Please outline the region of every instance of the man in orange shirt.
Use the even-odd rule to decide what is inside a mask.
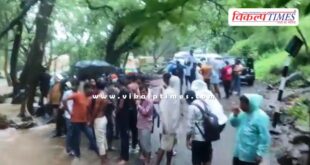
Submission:
[[[207,85],[209,90],[211,90],[210,79],[212,71],[212,66],[207,64],[206,64],[202,65],[202,66],[200,70],[201,75],[202,74],[204,80]]]
[[[66,101],[71,100],[73,100],[73,109],[71,114],[72,132],[72,147],[73,151],[72,155],[77,157],[78,159],[80,156],[80,147],[79,149],[80,143],[80,136],[81,130],[85,134],[89,141],[90,145],[90,149],[95,150],[93,151],[97,152],[97,148],[95,140],[93,136],[92,131],[88,126],[89,125],[88,121],[89,121],[88,115],[88,111],[89,101],[88,96],[90,96],[91,92],[91,87],[89,84],[85,84],[84,87],[84,92],[79,91],[75,93],[70,96],[65,100],[64,101],[64,105],[67,105]]]

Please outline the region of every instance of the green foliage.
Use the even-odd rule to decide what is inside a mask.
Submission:
[[[294,57],[293,63],[293,67],[296,68],[301,65],[303,66],[308,65],[310,64],[310,59],[309,54],[306,53],[305,50],[303,50],[299,52],[298,57],[297,55],[295,59]]]
[[[255,32],[249,37],[243,40],[236,42],[230,50],[229,53],[237,55],[247,55],[252,54],[253,57],[256,58],[268,52],[273,51],[277,49],[279,45],[282,45],[282,41],[278,42],[277,38],[278,34],[278,31],[269,27],[259,27],[261,28],[256,28]]]
[[[308,121],[309,118],[308,109],[309,111],[308,106],[303,103],[304,99],[305,98],[301,98],[296,100],[295,105],[288,109],[288,114],[292,116],[297,118],[299,121],[299,123],[305,123],[303,122]]]
[[[286,52],[285,51],[281,51],[281,52],[270,53],[266,53],[264,56],[264,58],[260,58],[262,59],[256,61],[255,64],[256,78],[259,80],[264,80],[268,82],[274,82],[275,80],[279,80],[281,77],[281,75],[278,75],[270,74],[270,70],[275,67],[280,68],[283,66],[284,62],[288,56]]]
[[[297,69],[301,71],[302,75],[307,79],[308,79],[309,82],[310,80],[310,68],[309,63],[308,65],[298,66]]]
[[[305,15],[310,14],[310,2],[305,9],[304,15],[305,13]]]
[[[250,43],[251,41],[248,39],[244,40],[242,40],[235,43],[233,47],[230,49],[228,53],[231,55],[237,56],[241,56],[245,54],[252,54],[255,50]]]

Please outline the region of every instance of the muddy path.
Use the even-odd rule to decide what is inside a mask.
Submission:
[[[26,130],[13,130],[5,132],[0,130],[0,165],[41,165],[45,164],[54,165],[99,165],[99,159],[96,154],[88,150],[88,142],[83,138],[81,146],[81,152],[82,156],[79,162],[74,161],[65,153],[64,144],[64,138],[51,138],[55,127],[53,124],[41,126]],[[213,144],[214,151],[213,164],[216,165],[227,165],[231,164],[234,142],[235,130],[228,124],[223,133],[221,140]],[[183,136],[179,136],[178,140],[178,144],[175,149],[177,153],[173,160],[173,164],[178,165],[187,165],[191,164],[191,153],[185,146],[185,131]],[[11,117],[17,117],[19,106],[8,104],[0,104],[0,113],[5,114]],[[243,91],[246,93],[265,93],[266,86],[263,84],[257,84],[252,87],[243,86]],[[159,139],[158,130],[155,126],[155,132],[152,136],[152,152],[153,150],[152,157],[156,157],[155,152],[159,145]],[[229,110],[232,102],[236,102],[238,98],[233,96],[230,100],[222,99],[221,101],[227,114],[229,114]],[[118,151],[108,153],[111,161],[109,164],[116,164],[119,153]],[[140,164],[138,158],[138,154],[131,154],[129,164]],[[158,93],[159,89],[157,86],[161,84],[161,80],[157,80],[150,83],[152,84],[154,93]],[[266,165],[276,165],[271,155],[268,155],[263,164]],[[270,98],[274,97],[275,92],[267,94]],[[119,143],[117,140],[114,145],[117,148],[119,148]],[[270,100],[265,100],[265,104],[269,104]]]

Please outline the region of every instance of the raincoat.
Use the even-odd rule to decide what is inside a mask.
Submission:
[[[247,112],[240,112],[238,116],[234,117],[233,113],[230,118],[230,122],[233,127],[237,128],[236,141],[235,146],[234,157],[236,157],[240,160],[246,162],[256,162],[255,160],[257,156],[263,157],[269,149],[270,145],[269,122],[269,118],[266,113],[259,108],[263,99],[263,97],[257,94],[244,94],[249,100],[250,107],[250,111],[246,113]]]
[[[168,87],[163,92],[162,96],[163,96],[161,100],[160,99],[159,108],[160,108],[159,113],[163,127],[163,128],[167,134],[173,134],[177,133],[177,129],[178,129],[181,116],[181,102],[179,96],[180,85],[180,81],[178,77],[174,76],[171,76]]]
[[[223,106],[221,104],[211,91],[208,88],[205,82],[201,80],[196,80],[192,82],[191,89],[196,93],[196,97],[199,99],[200,99],[204,100],[208,107],[207,107],[213,114],[217,116],[219,124],[220,125],[222,125],[226,123],[228,119],[224,112]]]

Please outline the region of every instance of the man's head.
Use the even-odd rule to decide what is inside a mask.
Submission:
[[[165,73],[163,76],[163,80],[166,85],[169,85],[170,77],[171,79],[171,74],[169,73]]]
[[[240,107],[242,110],[243,111],[247,113],[248,112],[250,112],[250,102],[248,98],[244,95],[240,97]]]
[[[96,84],[97,89],[102,90],[104,90],[106,85],[105,81],[98,81]]]
[[[235,62],[235,64],[240,65],[238,64],[242,64],[241,63],[240,59],[236,59]]]
[[[229,64],[229,62],[227,61],[225,61],[226,66],[230,65]]]
[[[142,97],[140,98],[142,99],[146,98],[146,97],[148,94],[148,89],[146,85],[144,85],[140,87],[140,92],[141,96],[144,96]]]
[[[118,81],[118,77],[117,74],[111,74],[110,77],[112,83],[116,83]]]
[[[196,100],[196,95],[194,91],[193,90],[189,90],[185,92],[184,97],[187,103],[190,104],[195,100]]]
[[[91,79],[90,82],[90,84],[93,88],[96,87],[96,83],[95,79]]]
[[[72,86],[71,89],[75,92],[78,90],[79,82],[78,80],[73,78],[73,79],[70,80],[71,86]]]
[[[87,96],[90,96],[92,93],[92,89],[90,84],[89,83],[85,83],[83,88],[84,92]]]
[[[190,55],[193,56],[194,50],[192,48],[190,51]]]
[[[179,66],[180,65],[180,61],[176,61],[176,65]]]
[[[131,82],[136,82],[137,80],[137,76],[135,75],[131,75],[126,78]]]

